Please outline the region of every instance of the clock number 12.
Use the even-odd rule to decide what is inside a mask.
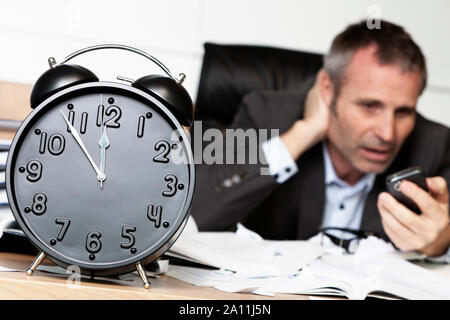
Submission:
[[[97,114],[97,118],[96,125],[100,127],[104,123],[106,127],[113,128],[117,128],[121,127],[119,121],[122,115],[122,111],[121,110],[118,106],[114,105],[112,105],[105,110],[105,108],[102,104],[98,106]],[[110,117],[106,120],[104,120],[105,116],[106,116]]]

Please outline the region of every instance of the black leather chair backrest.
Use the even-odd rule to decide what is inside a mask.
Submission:
[[[270,47],[242,45],[222,45],[208,43],[204,44],[204,56],[195,109],[195,119],[203,121],[205,127],[223,128],[230,125],[242,99],[248,93],[255,90],[289,90],[294,89],[311,77],[315,75],[322,65],[323,56],[320,54],[296,51]]]

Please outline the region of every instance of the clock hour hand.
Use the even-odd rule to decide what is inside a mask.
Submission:
[[[101,149],[101,156],[100,169],[102,173],[105,173],[105,164],[106,148],[108,148],[110,143],[109,142],[109,141],[106,130],[106,126],[104,123],[103,126],[102,135],[99,141],[99,145]],[[102,188],[103,184],[103,181],[100,181],[100,185]]]
[[[69,128],[72,135],[75,139],[81,148],[93,167],[96,172],[98,181],[103,181],[106,179],[106,175],[98,168],[90,155],[81,139],[81,138],[76,130],[68,120],[62,111],[61,109],[60,111]]]

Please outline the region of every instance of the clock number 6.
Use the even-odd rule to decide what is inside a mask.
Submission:
[[[96,230],[92,230],[87,234],[86,241],[86,250],[90,253],[96,253],[100,251],[102,246],[102,244],[100,240],[101,236],[102,236],[100,232]]]

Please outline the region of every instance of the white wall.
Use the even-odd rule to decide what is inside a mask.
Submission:
[[[422,1],[400,0],[393,1],[335,0],[192,0],[140,1],[136,0],[120,1],[66,1],[46,0],[34,1],[17,0],[0,2],[0,80],[33,83],[41,73],[48,68],[47,58],[53,56],[59,61],[72,52],[90,45],[102,43],[120,43],[137,47],[159,58],[175,74],[182,72],[187,75],[186,87],[195,99],[201,65],[204,42],[255,44],[306,50],[323,53],[327,50],[332,38],[348,24],[364,18],[375,9],[380,11],[381,17],[403,25],[413,36],[423,50],[427,58],[429,71],[429,86],[419,102],[419,110],[430,118],[450,126],[450,43],[448,39],[450,28],[450,2],[445,0]],[[96,73],[102,80],[113,80],[118,75],[134,78],[161,71],[145,59],[127,52],[99,51],[75,58],[74,63],[82,64]]]

